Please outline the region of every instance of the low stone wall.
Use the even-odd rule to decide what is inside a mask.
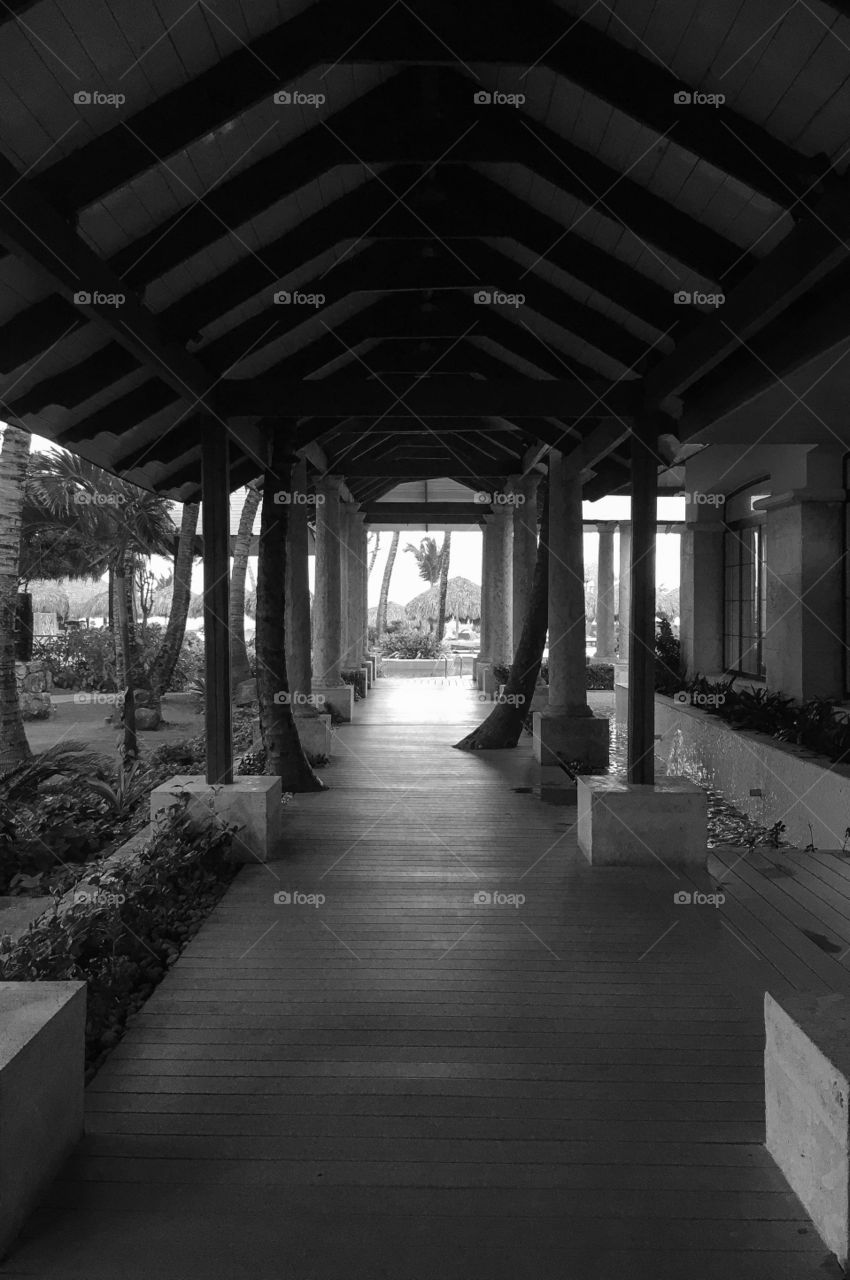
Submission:
[[[382,658],[382,676],[389,678],[412,678],[445,677],[455,674],[455,661],[454,657],[442,657],[431,659],[408,659]]]
[[[811,838],[820,849],[840,848],[850,821],[850,769],[800,747],[782,743],[756,733],[734,729],[717,717],[696,707],[676,703],[658,694],[655,699],[656,751],[670,774],[682,775],[717,790],[760,825],[769,826],[780,820],[786,824],[785,838],[795,845],[805,846]]]
[[[26,720],[45,719],[50,717],[52,709],[50,691],[53,687],[53,680],[49,666],[41,660],[34,660],[28,663],[16,662],[15,667],[18,697],[22,718]]]

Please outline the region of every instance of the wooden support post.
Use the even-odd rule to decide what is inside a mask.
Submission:
[[[204,619],[206,698],[205,719],[207,750],[206,783],[230,785],[233,781],[230,651],[228,622],[229,612],[230,536],[229,447],[225,429],[217,420],[209,419],[202,432],[202,524],[204,567]]]
[[[655,435],[638,429],[632,438],[631,484],[632,492],[632,545],[630,583],[628,724],[627,782],[652,786],[655,782],[654,746],[655,596],[657,480],[658,458],[654,448]]]

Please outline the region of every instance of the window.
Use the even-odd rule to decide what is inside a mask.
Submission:
[[[763,646],[764,640],[766,600],[765,545],[763,522],[729,526],[724,536],[725,597],[724,604],[724,664],[727,671],[762,679],[765,674]]]

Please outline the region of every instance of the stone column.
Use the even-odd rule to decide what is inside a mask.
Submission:
[[[547,708],[533,715],[535,759],[544,764],[557,764],[558,756],[593,766],[608,764],[608,719],[594,716],[586,697],[585,604],[583,549],[582,492],[580,475],[557,450],[550,453],[549,501],[550,505],[549,618],[549,696]]]
[[[681,536],[680,555],[680,635],[683,666],[690,679],[700,675],[719,679],[724,669],[723,632],[724,606],[724,522],[717,518],[716,508],[710,511],[697,507],[693,513],[689,503],[687,526]]]
[[[764,649],[766,686],[801,701],[817,697],[843,699],[845,684],[845,647],[843,638],[844,560],[844,499],[838,488],[840,461],[836,458],[834,495],[822,491],[822,498],[806,490],[788,493],[767,499],[760,504],[767,512],[766,533],[766,611]]]
[[[368,683],[365,673],[366,668],[365,657],[365,617],[364,596],[367,549],[365,518],[362,513],[352,508],[348,516],[348,637],[349,659],[351,669],[364,672],[364,685]]]
[[[316,566],[314,604],[312,624],[314,657],[312,685],[318,708],[333,706],[343,718],[350,721],[353,708],[353,690],[341,682],[342,656],[342,615],[341,570],[342,557],[340,488],[343,480],[337,476],[326,476],[317,482],[316,533]]]
[[[305,501],[293,501],[288,510],[285,588],[285,622],[286,658],[289,689],[296,714],[305,706],[312,691],[310,611],[308,565],[308,507]],[[292,471],[292,490],[294,498],[307,496],[307,476],[306,459],[299,458]]]
[[[512,612],[512,505],[500,504],[486,519],[485,536],[487,548],[482,606],[486,615],[488,655],[486,663],[479,667],[480,675],[479,686],[486,694],[493,694],[499,686],[493,671],[496,666],[510,666],[513,656],[511,634]]]
[[[614,556],[613,544],[615,524],[611,522],[599,522],[597,526],[598,532],[597,589],[597,646],[595,658],[596,663],[612,663],[615,656]]]
[[[621,662],[628,662],[628,637],[630,617],[631,534],[631,523],[626,521],[621,521],[618,526],[619,530],[619,554],[618,615],[619,619],[618,636],[618,657]]]
[[[537,494],[540,478],[539,473],[533,472],[523,476],[510,477],[509,491],[517,499],[513,505],[512,576],[512,659],[516,652],[529,606],[537,552],[537,532],[538,510]]]
[[[481,608],[480,631],[480,642],[479,653],[474,666],[474,673],[479,690],[482,686],[483,670],[490,664],[490,619],[492,610],[489,601],[490,579],[493,539],[487,516],[481,519],[482,541]]]

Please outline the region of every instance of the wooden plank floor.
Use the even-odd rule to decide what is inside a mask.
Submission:
[[[244,870],[87,1091],[87,1135],[0,1273],[53,1280],[188,1280],[361,1280],[476,1280],[633,1277],[801,1280],[832,1274],[824,1248],[764,1150],[761,999],[766,969],[708,906],[676,905],[673,893],[695,887],[661,865],[646,870],[590,869],[575,848],[574,809],[545,805],[533,794],[529,739],[513,752],[470,754],[450,751],[451,744],[486,711],[469,683],[381,682],[340,731],[327,794],[299,798],[287,814],[284,859]]]

